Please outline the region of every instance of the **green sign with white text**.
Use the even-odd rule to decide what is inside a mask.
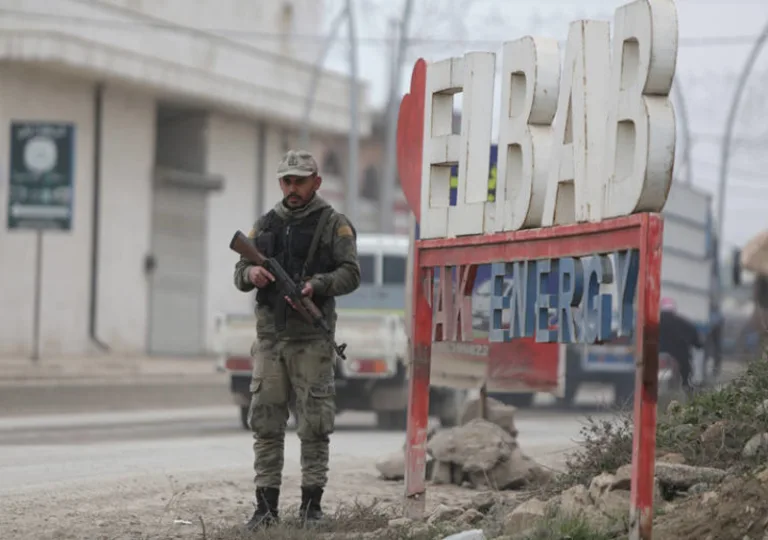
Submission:
[[[10,158],[7,229],[50,229],[71,231],[74,193],[74,125],[70,123],[28,122],[13,122],[10,127]]]

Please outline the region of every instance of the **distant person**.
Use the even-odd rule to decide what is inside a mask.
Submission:
[[[329,438],[334,430],[335,414],[335,351],[318,330],[301,318],[275,286],[274,277],[264,268],[241,258],[234,268],[234,284],[241,292],[256,290],[256,324],[257,338],[252,347],[253,367],[248,421],[253,433],[256,509],[246,528],[253,530],[278,523],[278,508],[284,460],[284,442],[289,409],[294,408],[301,447],[301,516],[304,521],[315,521],[322,518],[321,500],[327,480],[329,457]],[[277,176],[284,198],[254,224],[249,237],[266,256],[275,258],[323,313],[330,328],[335,331],[336,314],[334,297],[352,293],[360,285],[360,272],[354,227],[344,216],[336,211],[316,193],[322,183],[317,164],[310,152],[290,150],[285,154],[277,169]]]
[[[681,376],[684,390],[688,395],[692,390],[691,380],[692,370],[692,348],[703,349],[703,344],[700,338],[698,330],[693,323],[677,313],[677,304],[672,298],[662,298],[660,306],[661,310],[659,329],[659,354],[665,353],[670,355],[676,362]]]

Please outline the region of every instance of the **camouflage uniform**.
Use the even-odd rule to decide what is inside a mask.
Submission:
[[[275,285],[270,285],[257,292],[257,338],[252,347],[253,369],[249,423],[254,435],[254,465],[257,502],[264,503],[261,514],[269,510],[277,518],[277,500],[281,483],[284,458],[284,441],[290,401],[295,408],[301,445],[302,487],[302,511],[312,510],[321,515],[319,503],[327,478],[329,455],[329,435],[334,431],[335,411],[335,351],[318,330],[270,290]],[[344,216],[335,211],[316,193],[308,204],[298,209],[290,209],[281,202],[255,223],[249,236],[265,255],[274,257],[297,282],[309,281],[313,288],[313,301],[323,313],[331,329],[335,330],[336,317],[334,297],[353,292],[360,284],[360,274],[354,228]],[[278,176],[305,176],[317,172],[316,162],[309,153],[289,151],[278,168]],[[234,270],[234,284],[240,291],[249,292],[256,287],[247,279],[251,263],[241,258]],[[314,256],[307,257],[315,242]],[[320,233],[316,241],[314,237],[316,229]]]

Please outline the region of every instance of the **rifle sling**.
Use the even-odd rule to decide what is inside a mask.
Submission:
[[[323,209],[310,245],[308,253],[301,272],[302,277],[307,278],[307,271],[313,261],[315,253],[319,245],[320,239],[327,223],[333,211],[332,207],[329,206]]]

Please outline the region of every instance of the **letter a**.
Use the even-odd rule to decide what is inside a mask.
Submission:
[[[542,225],[547,226],[601,219],[601,209],[603,194],[600,174],[604,148],[604,134],[606,118],[604,113],[605,97],[610,66],[610,23],[598,21],[575,21],[570,27],[558,104],[558,109],[553,128],[552,151]]]

